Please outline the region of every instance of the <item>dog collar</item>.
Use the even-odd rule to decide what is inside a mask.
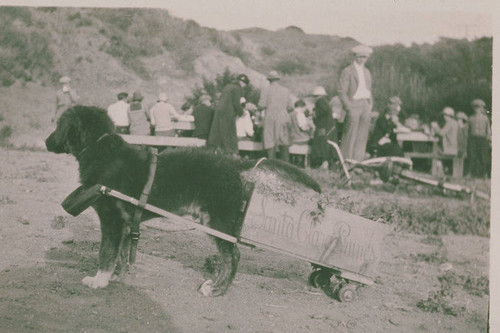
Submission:
[[[90,147],[96,144],[105,137],[109,135],[109,133],[105,133],[99,137],[94,144],[87,147],[83,149],[78,153],[77,158],[81,157]]]

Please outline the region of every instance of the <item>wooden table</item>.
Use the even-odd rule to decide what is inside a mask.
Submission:
[[[430,136],[422,132],[412,132],[408,133],[401,133],[397,134],[397,139],[398,143],[403,150],[405,158],[415,158],[430,159],[432,164],[431,171],[431,175],[437,176],[438,172],[438,161],[445,158],[439,155],[438,148],[439,138],[432,136]],[[463,159],[456,156],[452,158],[453,160],[453,177],[459,178],[463,176]]]
[[[173,147],[204,147],[207,140],[189,137],[175,137],[159,136],[137,135],[123,135],[120,136],[128,143],[138,145]],[[307,145],[292,144],[289,148],[289,154],[304,155],[305,157],[305,167],[309,167],[309,159],[310,147]],[[260,142],[256,142],[248,140],[238,141],[238,151],[264,151],[263,144]]]

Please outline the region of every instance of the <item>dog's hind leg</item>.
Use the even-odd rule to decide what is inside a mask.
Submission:
[[[204,283],[200,289],[201,293],[206,296],[220,296],[225,294],[233,279],[236,273],[240,257],[240,254],[236,244],[217,238],[216,243],[221,256],[221,261],[219,265],[215,282],[209,280]]]

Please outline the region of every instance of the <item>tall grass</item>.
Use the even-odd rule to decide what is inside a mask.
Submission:
[[[371,69],[374,79],[373,91],[376,102],[380,105],[385,105],[387,97],[394,95],[399,95],[404,103],[403,107],[407,114],[412,113],[418,113],[425,120],[433,120],[446,105],[467,113],[471,112],[470,103],[474,98],[481,98],[491,105],[492,55],[492,38],[483,38],[473,41],[448,39],[444,38],[434,45],[414,45],[410,47],[399,45],[377,47],[367,66]]]

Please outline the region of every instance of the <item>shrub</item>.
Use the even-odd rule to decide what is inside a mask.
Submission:
[[[460,204],[446,203],[441,200],[437,200],[425,205],[421,203],[403,203],[399,202],[370,204],[365,207],[362,215],[375,220],[380,218],[395,225],[402,230],[418,234],[433,235],[442,235],[450,233],[465,235],[476,235],[488,237],[490,224],[489,217],[489,208],[487,203],[477,201],[473,204],[462,202]]]
[[[299,59],[284,59],[279,61],[278,61],[274,67],[276,70],[284,74],[285,75],[302,74],[306,74],[310,73],[310,69]]]
[[[80,19],[76,24],[76,27],[89,26],[93,25],[92,24],[92,20],[91,20],[88,18],[84,18]]]
[[[80,12],[76,12],[75,14],[68,15],[67,19],[68,21],[72,21],[76,19],[80,19],[81,17],[81,16]]]
[[[1,146],[8,144],[8,140],[12,134],[13,131],[11,127],[7,125],[4,125],[0,130],[0,145],[3,145]]]
[[[204,77],[203,76],[202,82],[202,86],[197,86],[192,90],[191,95],[185,98],[186,101],[185,106],[188,107],[191,105],[197,105],[199,97],[203,94],[203,90],[212,97],[212,101],[216,101],[216,94],[222,92],[224,87],[237,77],[238,74],[232,73],[228,68],[222,73],[217,75],[215,79],[211,81]],[[243,95],[247,101],[252,103],[257,104],[260,98],[260,91],[256,88],[250,83],[243,90]]]
[[[274,55],[276,52],[272,47],[264,46],[261,47],[261,52],[263,55],[270,56]]]

